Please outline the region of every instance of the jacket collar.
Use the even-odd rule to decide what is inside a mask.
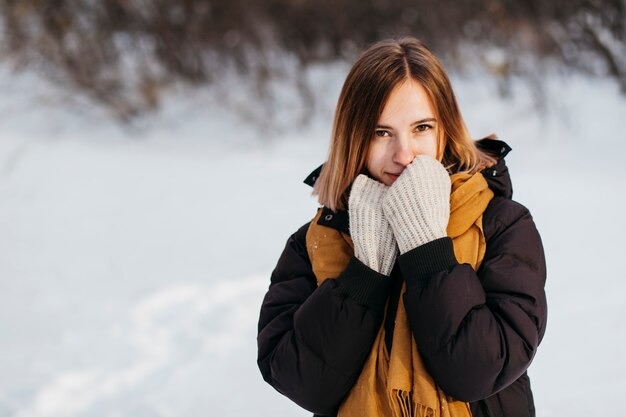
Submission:
[[[488,153],[499,160],[494,166],[481,171],[489,186],[496,196],[501,196],[508,199],[512,199],[512,185],[508,169],[505,162],[505,157],[513,149],[503,141],[489,138],[485,138],[475,142],[477,147],[483,151]],[[341,210],[334,212],[330,209],[326,207],[322,207],[323,212],[318,221],[318,224],[333,228],[349,234],[349,220],[347,210]],[[318,167],[305,178],[304,183],[312,187],[319,176],[323,164]]]
[[[496,158],[497,162],[494,166],[481,171],[489,186],[496,196],[501,196],[511,200],[513,192],[512,184],[508,169],[506,165],[505,158],[512,149],[510,146],[503,141],[495,139],[485,138],[475,142],[478,148]]]

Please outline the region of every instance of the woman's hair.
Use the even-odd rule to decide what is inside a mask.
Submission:
[[[422,42],[414,38],[408,37],[400,39],[380,41],[363,52],[351,69],[342,88],[335,113],[329,155],[314,186],[313,194],[318,196],[319,203],[334,210],[346,209],[350,185],[359,174],[364,172],[367,155],[378,121],[388,97],[395,87],[408,79],[419,82],[429,96],[438,124],[437,155],[442,157],[442,164],[451,172],[476,172],[495,163],[495,159],[477,149],[468,132],[460,112],[449,80],[441,63]]]

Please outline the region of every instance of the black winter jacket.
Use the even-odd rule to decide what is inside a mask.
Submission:
[[[306,250],[307,223],[290,237],[271,277],[271,284],[262,304],[258,330],[258,364],[264,379],[277,390],[316,415],[335,416],[342,400],[356,381],[383,320],[385,304],[389,297],[386,325],[387,336],[386,342],[390,348],[396,308],[403,280],[408,284],[404,299],[410,325],[426,367],[438,385],[453,398],[470,403],[473,416],[535,416],[535,411],[530,384],[526,371],[545,332],[547,309],[544,289],[546,270],[542,242],[527,208],[511,200],[512,190],[509,174],[503,158],[511,150],[503,141],[481,140],[477,145],[501,156],[498,164],[482,172],[495,195],[483,215],[483,226],[487,245],[485,257],[477,273],[469,265],[456,263],[451,238],[438,239],[399,256],[390,277],[378,274],[353,257],[338,278],[327,280],[318,288]],[[348,211],[333,212],[325,207],[318,223],[348,232]],[[308,184],[314,182],[315,172],[308,179]]]

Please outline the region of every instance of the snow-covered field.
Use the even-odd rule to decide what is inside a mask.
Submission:
[[[142,128],[129,132],[117,127],[100,113],[74,100],[68,102],[58,91],[33,77],[0,71],[0,376],[0,417],[107,416],[157,417],[234,416],[309,416],[263,382],[256,366],[256,321],[271,271],[289,234],[314,215],[316,205],[302,179],[325,158],[334,104],[347,67],[340,65],[317,69],[313,76],[321,102],[310,126],[275,129],[249,123],[211,95],[211,88],[176,94],[160,113],[147,119]],[[621,266],[626,246],[621,239],[626,231],[626,168],[622,162],[626,149],[626,100],[612,83],[581,78],[550,79],[545,112],[539,112],[521,83],[513,99],[500,99],[486,79],[454,78],[457,94],[471,132],[477,137],[496,132],[515,149],[507,159],[514,182],[515,199],[530,207],[544,240],[548,263],[549,322],[545,339],[530,369],[538,416],[615,415],[616,402],[626,390],[626,302],[626,272]]]

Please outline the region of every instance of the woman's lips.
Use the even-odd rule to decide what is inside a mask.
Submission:
[[[387,173],[387,174],[393,181],[397,180],[397,179],[400,175],[401,174],[397,174]]]

